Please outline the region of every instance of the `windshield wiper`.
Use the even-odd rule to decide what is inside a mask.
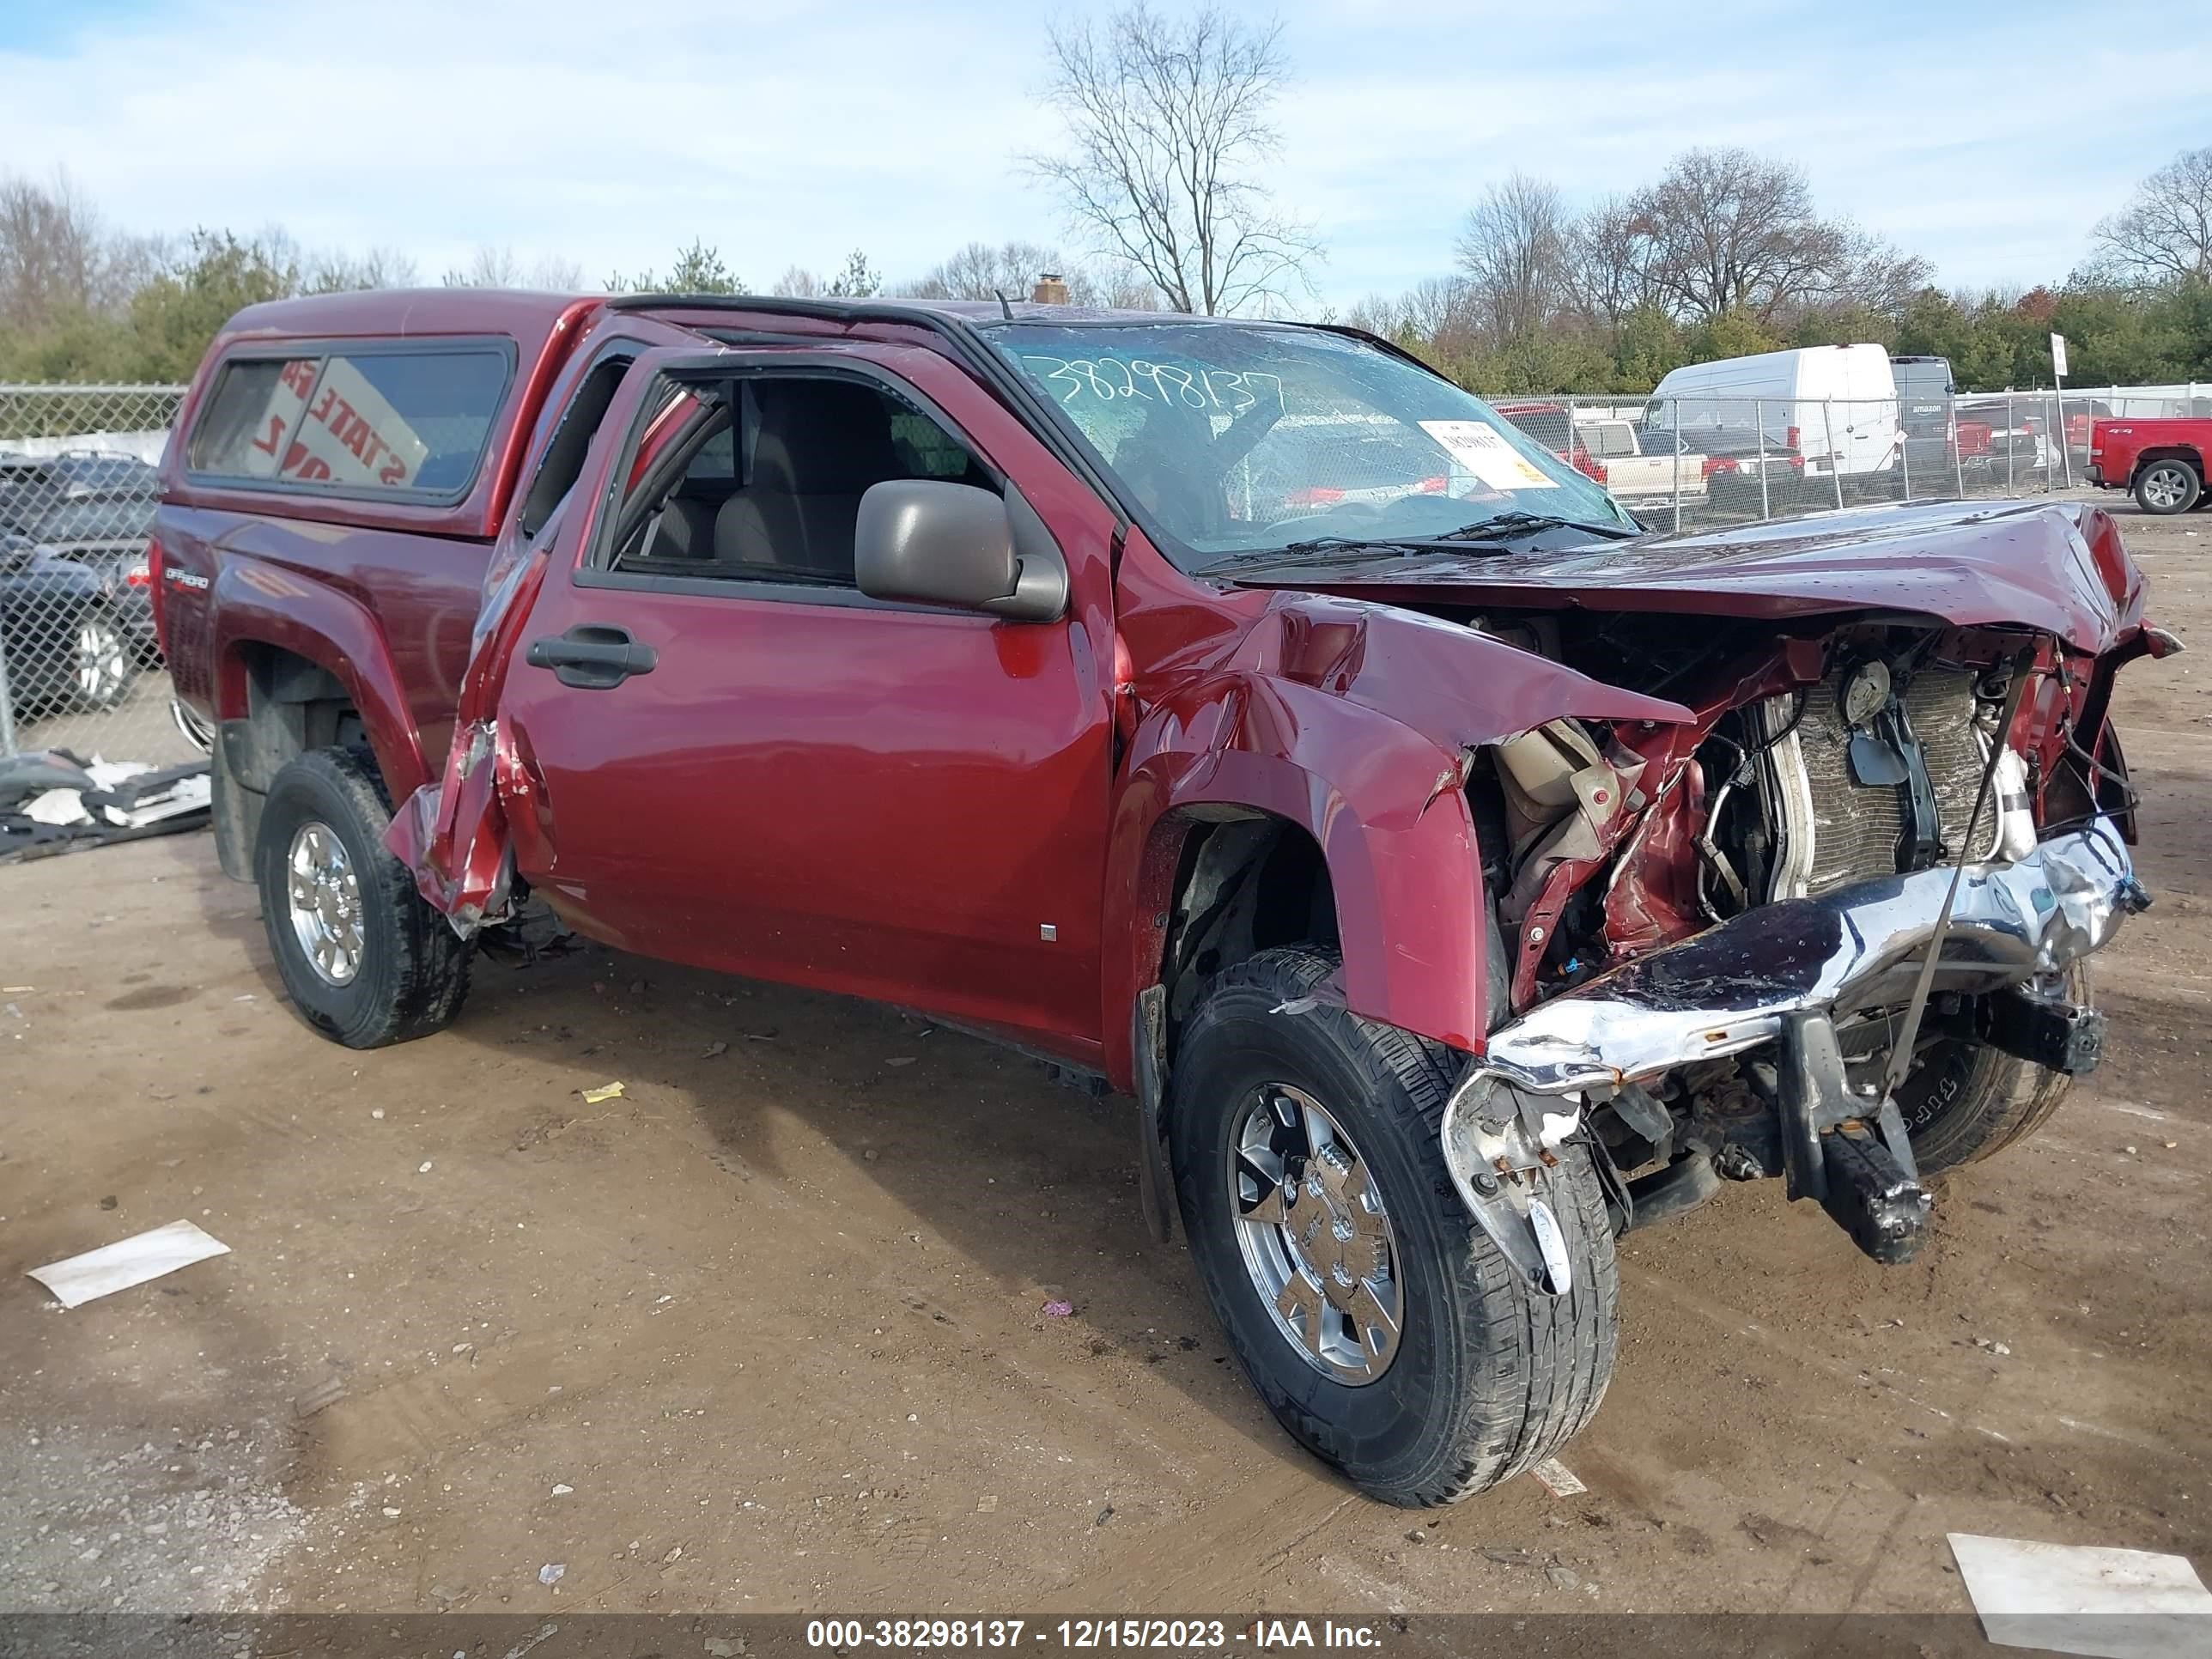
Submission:
[[[1502,546],[1429,538],[1376,538],[1325,537],[1296,542],[1279,548],[1249,550],[1231,554],[1196,568],[1194,574],[1208,574],[1238,568],[1282,563],[1311,566],[1376,556],[1411,557],[1443,554],[1467,556],[1489,556],[1508,550]]]
[[[1629,539],[1643,533],[1640,530],[1621,526],[1601,525],[1514,509],[1425,540],[1439,542],[1484,542],[1524,536],[1551,529],[1572,529],[1613,539]]]

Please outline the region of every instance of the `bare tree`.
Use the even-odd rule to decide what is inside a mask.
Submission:
[[[1590,322],[1617,336],[1628,313],[1650,298],[1652,251],[1635,204],[1626,198],[1613,195],[1595,204],[1570,228],[1565,239],[1563,283],[1571,303]]]
[[[1182,19],[1166,19],[1138,0],[1103,21],[1055,25],[1049,34],[1053,71],[1048,96],[1068,130],[1065,153],[1027,157],[1030,171],[1056,189],[1073,220],[1108,253],[1133,265],[1178,311],[1213,314],[1280,297],[1321,252],[1309,227],[1280,215],[1253,171],[1277,154],[1280,140],[1268,111],[1289,76],[1279,22],[1254,27],[1211,6]]]
[[[1540,332],[1559,308],[1564,289],[1568,223],[1557,189],[1548,183],[1516,172],[1502,183],[1489,187],[1465,220],[1457,245],[1458,262],[1468,280],[1474,302],[1496,341],[1501,343],[1527,339]]]
[[[395,249],[376,246],[358,255],[342,250],[323,252],[307,262],[304,290],[312,294],[410,287],[418,282],[417,268],[411,258]]]
[[[1025,297],[1038,275],[1048,270],[1066,274],[1073,289],[1073,274],[1058,250],[1015,240],[995,247],[981,241],[971,241],[915,280],[896,285],[906,297],[986,301],[1003,295],[1010,299]]]
[[[793,264],[787,267],[771,288],[771,295],[780,297],[820,297],[829,293],[829,285],[817,273]]]
[[[1059,273],[1069,289],[1071,305],[1123,309],[1155,309],[1159,302],[1156,293],[1141,276],[1126,268],[1099,270],[1068,258],[1060,248],[1016,240],[996,246],[979,241],[969,243],[921,276],[885,290],[911,298],[989,301],[1003,295],[1011,301],[1027,298],[1039,276],[1048,272]]]
[[[88,200],[64,173],[58,173],[45,185],[18,177],[0,177],[0,326],[28,331],[70,312],[111,312],[126,302],[130,294],[160,267],[162,249],[152,240],[111,234]]]
[[[2185,279],[2212,280],[2212,147],[2184,152],[2142,180],[2125,208],[2100,222],[2093,231],[2093,241],[2104,260],[2118,276],[2140,284],[2154,285]]]
[[[1659,181],[1636,197],[1638,226],[1651,246],[1653,283],[1674,308],[1701,322],[1735,309],[1770,320],[1792,303],[1832,297],[1854,253],[1846,233],[1816,218],[1806,176],[1796,167],[1732,148],[1690,150],[1674,159]]]
[[[558,292],[580,289],[584,286],[581,266],[574,261],[547,254],[526,264],[509,246],[478,246],[466,267],[447,270],[441,280],[443,286],[520,289],[535,289]]]

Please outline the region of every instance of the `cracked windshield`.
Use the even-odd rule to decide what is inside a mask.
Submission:
[[[1059,406],[1171,544],[1164,550],[1189,568],[1236,556],[1354,543],[1482,538],[1482,526],[1496,521],[1500,535],[1522,535],[1559,520],[1613,536],[1638,527],[1599,487],[1533,443],[1480,399],[1413,364],[1346,337],[1258,325],[1213,323],[1127,326],[998,326],[992,339]]]

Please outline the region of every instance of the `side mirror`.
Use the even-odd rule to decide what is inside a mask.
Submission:
[[[1011,486],[1006,498],[971,485],[931,480],[892,480],[872,485],[860,498],[855,529],[854,568],[858,587],[870,597],[978,610],[1019,620],[1053,621],[1065,613],[1067,596],[1066,563],[1042,520]]]

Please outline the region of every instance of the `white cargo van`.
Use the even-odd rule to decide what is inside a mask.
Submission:
[[[1802,348],[1686,366],[1668,373],[1653,392],[1644,424],[1649,428],[1676,428],[1691,447],[1715,454],[1741,453],[1759,447],[1761,433],[1769,455],[1802,457],[1803,477],[1868,480],[1898,471],[1905,441],[1888,352],[1878,343]]]

